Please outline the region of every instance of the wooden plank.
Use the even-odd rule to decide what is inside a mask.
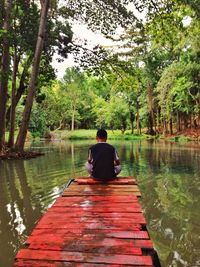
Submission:
[[[71,262],[79,262],[92,263],[113,264],[118,264],[131,265],[129,264],[142,265],[147,266],[152,265],[152,260],[150,256],[143,256],[127,255],[115,254],[109,255],[105,254],[85,253],[75,252],[59,251],[39,250],[38,249],[37,254],[35,250],[27,249],[21,249],[17,255],[17,259],[48,260],[60,261]]]
[[[120,202],[121,201],[116,202],[104,201],[91,201],[87,200],[83,201],[75,201],[70,203],[70,197],[68,198],[62,198],[62,201],[56,201],[53,206],[55,207],[56,206],[74,207],[87,207],[92,206],[90,207],[97,206],[107,206],[111,207],[113,206],[115,207],[122,206],[122,208],[125,207],[141,207],[138,201]]]
[[[87,241],[77,240],[76,242],[70,241],[66,242],[62,240],[62,242],[60,239],[60,242],[56,240],[50,241],[45,240],[41,241],[39,240],[30,244],[29,249],[42,250],[65,251],[72,252],[93,253],[115,254],[116,254],[120,252],[121,254],[126,255],[142,255],[142,249],[138,247],[134,247],[134,245],[132,244],[114,244],[114,242],[113,241],[113,245],[98,241],[98,242],[91,241]]]
[[[137,185],[133,185],[129,186],[131,185],[121,184],[96,184],[88,185],[90,184],[81,185],[77,185],[77,183],[74,183],[69,186],[71,187],[67,187],[66,190],[79,190],[77,189],[86,190],[84,189],[93,190],[97,190],[97,189],[102,190],[104,190],[102,189],[107,190],[115,188],[116,190],[116,188],[120,190],[123,189],[137,189],[137,190],[139,189]]]
[[[112,183],[113,181],[120,180],[125,180],[123,179],[130,180],[138,180],[133,176],[118,176],[113,180],[112,180],[107,183]],[[75,181],[81,179],[86,180],[90,179],[95,180],[90,176],[78,176],[80,177],[76,177],[75,180]]]
[[[118,180],[114,180],[110,182],[108,182],[108,185],[112,184],[117,185],[137,185],[137,184],[136,180],[124,179],[116,179]],[[85,184],[89,185],[102,184],[100,181],[95,181],[94,179],[90,179],[91,178],[87,179],[77,179],[74,181],[80,185],[87,185]]]
[[[92,201],[96,202],[101,201],[120,202],[125,202],[127,203],[129,198],[129,201],[134,201],[134,202],[138,201],[137,197],[133,195],[129,197],[125,196],[115,195],[109,195],[105,196],[89,196],[85,197],[80,196],[68,197],[69,202],[70,201],[73,201],[74,198],[74,201],[82,200],[83,201]],[[65,201],[65,199],[61,197],[59,198]]]
[[[72,224],[73,223],[78,223],[84,225],[84,224],[93,223],[91,224],[99,223],[112,224],[119,225],[123,224],[124,225],[135,224],[133,223],[145,224],[145,220],[142,214],[143,213],[132,213],[130,217],[128,218],[124,218],[122,213],[122,216],[113,216],[112,211],[110,217],[106,217],[102,215],[96,216],[95,217],[91,216],[72,217],[70,213],[68,214],[62,214],[58,219],[58,215],[53,213],[45,215],[40,221],[39,223],[45,224],[52,223],[52,225],[56,221]]]
[[[134,213],[142,213],[140,208],[133,208],[132,210],[127,208],[128,209],[124,210],[117,208],[107,208],[104,210],[102,210],[98,207],[94,208],[88,207],[90,208],[84,208],[80,209],[80,208],[71,209],[68,207],[53,207],[49,209],[49,214],[55,213],[58,216],[62,216],[62,212],[67,214],[72,217],[77,217],[81,215],[84,216],[94,216],[92,215],[99,216],[111,217],[117,216],[131,217]],[[70,213],[73,209],[73,213],[77,213],[77,215],[75,214]],[[113,212],[113,216],[112,215]]]
[[[133,176],[117,176],[114,180],[110,181],[111,183],[116,180],[126,179],[131,180],[135,180],[137,179]],[[94,179],[90,176],[79,176],[78,178],[77,176],[75,180],[82,179],[86,180],[90,179]]]
[[[133,186],[127,185],[99,185],[101,184],[93,185],[82,185],[72,184],[71,186],[65,189],[65,191],[75,191],[92,192],[99,191],[112,192],[113,190],[116,191],[125,191],[132,192],[139,191],[139,189],[137,185],[131,185]]]
[[[110,222],[110,224],[105,222],[95,222],[95,221],[83,223],[71,222],[57,220],[57,221],[52,222],[52,221],[41,223],[43,222],[39,222],[36,227],[39,228],[50,228],[54,229],[61,228],[76,229],[74,228],[87,229],[107,229],[126,230],[140,230],[141,228],[141,226],[139,222],[135,222],[135,224],[129,223],[122,223],[122,224],[119,222]]]
[[[54,209],[48,211],[49,215],[51,213],[55,214],[59,217],[58,218],[62,217],[63,212],[65,212],[68,216],[72,218],[83,217],[107,217],[112,218],[123,219],[132,218],[133,215],[138,213],[134,211],[127,212],[119,211],[114,212],[111,210],[108,212],[95,212],[87,210],[79,211],[73,210],[73,212],[66,208],[55,207]]]
[[[55,245],[60,246],[61,251],[62,250],[67,250],[67,246],[72,246],[72,248],[76,247],[77,251],[81,251],[78,249],[80,245],[81,246],[83,247],[88,245],[92,247],[113,247],[113,250],[115,246],[120,247],[118,246],[126,247],[130,246],[132,248],[153,248],[153,244],[151,240],[149,239],[122,239],[118,238],[106,237],[98,235],[96,237],[91,235],[82,236],[81,238],[78,238],[74,236],[61,236],[45,235],[40,237],[36,236],[31,236],[28,238],[26,243],[31,245],[32,244],[45,244],[49,242],[50,246]],[[123,254],[121,250],[118,250],[121,254]],[[58,250],[58,248],[55,249]]]
[[[133,245],[134,247],[145,248],[152,248],[153,246],[152,241],[149,239],[142,239],[130,238],[130,234],[127,238],[117,238],[115,233],[114,237],[114,239],[112,235],[108,236],[108,237],[101,233],[97,233],[96,237],[94,234],[92,235],[85,234],[81,235],[73,235],[69,236],[65,235],[54,235],[53,233],[48,235],[38,236],[39,235],[33,236],[32,235],[27,239],[26,243],[28,244],[35,243],[44,243],[59,244],[63,245],[73,244],[77,242],[81,242],[79,244],[83,243],[86,244],[85,242],[90,243],[91,245],[91,241],[94,242],[94,238],[96,239],[94,245],[102,246],[117,246],[121,245],[124,246]]]
[[[66,198],[59,197],[56,201],[55,200],[54,206],[62,205],[62,203],[64,203],[79,204],[84,205],[88,203],[110,203],[129,203],[129,205],[136,202],[138,203],[138,200],[136,196],[124,196],[112,195],[109,195],[105,196],[69,196]]]
[[[54,206],[49,209],[49,214],[62,212],[65,214],[67,214],[74,217],[75,216],[78,217],[78,215],[76,216],[76,214],[71,214],[73,210],[73,212],[78,214],[82,213],[82,214],[85,213],[91,214],[90,213],[96,214],[109,213],[118,213],[122,214],[127,213],[142,213],[141,208],[139,205],[131,206],[117,205],[119,206],[109,205],[111,206],[106,205],[102,206],[100,204],[99,206],[95,205],[96,206],[79,206],[73,207],[75,206],[69,207],[70,206],[65,207],[61,206],[62,207],[56,206]],[[59,215],[58,213],[57,216]]]
[[[36,260],[32,260],[20,259],[14,264],[14,267],[34,267],[32,266],[39,267],[108,267],[108,264],[84,263],[78,263],[62,261],[63,262],[57,261],[45,261],[39,260],[41,261]],[[141,267],[141,266],[133,264],[129,265],[119,264],[109,264],[110,267]],[[154,267],[149,265],[148,267]]]
[[[80,192],[89,193],[93,192],[94,193],[98,192],[111,193],[109,194],[113,195],[113,193],[122,192],[138,192],[139,190],[138,186],[136,185],[131,185],[133,186],[127,185],[103,185],[99,184],[95,185],[82,185],[72,184],[71,186],[65,189],[64,193],[67,192]]]
[[[84,238],[64,237],[66,238],[56,236],[48,237],[50,239],[45,239],[45,235],[44,237],[29,237],[29,248],[51,250],[65,250],[69,251],[86,252],[105,253],[114,254],[112,253],[118,254],[120,251],[120,254],[127,254],[140,255],[142,254],[141,249],[142,248],[150,249],[154,247],[151,240],[135,239],[127,239],[105,238],[99,238],[101,237],[96,238],[94,243],[94,238],[90,237]]]
[[[69,199],[64,198],[64,201],[57,202],[52,206],[55,207],[59,207],[80,208],[95,207],[105,207],[112,208],[110,207],[117,208],[115,207],[120,208],[123,210],[125,208],[131,210],[136,209],[134,208],[142,210],[141,209],[141,207],[139,203],[137,202],[127,203],[129,204],[122,202],[118,202],[116,206],[116,202],[112,203],[112,202],[105,201],[97,202],[87,201],[83,201],[75,203],[71,203],[67,200]]]
[[[111,192],[107,191],[109,192],[102,191],[98,190],[100,191],[88,191],[88,192],[74,191],[76,192],[72,191],[73,192],[65,190],[62,195],[63,197],[72,196],[105,196],[109,195],[110,192],[111,194]],[[138,191],[125,191],[113,190],[112,189],[112,194],[117,194],[119,196],[134,196],[132,195],[139,197],[141,197],[141,193]]]
[[[60,237],[64,238],[68,237],[79,238],[85,237],[98,238],[103,236],[105,237],[109,237],[121,239],[149,239],[149,236],[147,231],[139,231],[141,230],[136,231],[132,231],[114,230],[83,230],[83,231],[79,229],[55,229],[53,232],[52,229],[34,229],[32,233],[28,239],[26,243],[30,243],[31,238],[36,238],[36,239],[41,236],[45,236],[47,238],[46,239],[57,236]]]

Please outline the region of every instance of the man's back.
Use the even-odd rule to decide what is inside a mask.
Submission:
[[[116,175],[114,170],[115,150],[113,146],[105,142],[101,142],[94,145],[90,148],[89,153],[91,153],[93,169],[92,172],[93,177],[97,179],[104,180],[108,180],[113,179]]]

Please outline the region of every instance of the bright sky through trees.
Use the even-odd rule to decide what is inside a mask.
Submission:
[[[92,47],[96,45],[109,46],[113,44],[114,43],[110,40],[106,38],[101,34],[92,32],[92,31],[88,29],[86,25],[76,23],[78,24],[73,24],[74,40],[76,40],[75,43],[79,42],[84,43],[85,38],[87,41],[87,48],[92,49]],[[71,67],[76,65],[72,54],[70,54],[67,59],[63,59],[65,60],[61,62],[59,62],[55,59],[59,56],[57,55],[54,56],[53,65],[57,70],[57,75],[58,79],[62,78],[65,72],[66,68]]]
[[[110,39],[106,38],[100,33],[93,32],[93,31],[87,28],[87,25],[81,24],[78,22],[73,22],[72,24],[72,28],[74,35],[73,37],[75,41],[75,43],[79,42],[84,44],[84,40],[87,40],[87,45],[86,47],[90,49],[96,45],[101,45],[104,47],[109,47],[114,45],[113,41]],[[73,54],[69,54],[67,59],[63,59],[62,63],[57,61],[59,60],[55,60],[59,57],[56,55],[54,55],[53,63],[53,67],[57,70],[56,75],[57,73],[57,78],[60,79],[62,78],[65,72],[66,68],[78,65],[74,62]],[[145,16],[145,11],[141,12],[141,13],[136,10],[133,4],[129,4],[128,7],[129,10],[133,11],[135,16],[139,19],[144,20]],[[122,33],[122,29],[118,28],[116,32],[116,36],[118,36]]]

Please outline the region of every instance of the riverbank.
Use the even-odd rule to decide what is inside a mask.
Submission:
[[[79,130],[70,131],[64,130],[54,131],[50,133],[51,139],[54,140],[94,140],[96,137],[96,130],[89,130],[81,129]],[[128,131],[124,134],[122,134],[120,130],[116,130],[112,131],[113,130],[107,130],[108,134],[108,139],[111,140],[137,140],[152,139],[152,136],[144,134],[139,135],[137,134],[131,134],[130,131]]]
[[[146,133],[138,134],[131,134],[131,132],[126,130],[125,134],[122,134],[120,130],[107,130],[108,134],[108,139],[111,140],[147,140],[164,139],[170,141],[179,142],[196,141],[200,141],[200,130],[192,131],[190,130],[173,135],[157,135],[153,136],[145,134]],[[50,133],[50,138],[53,140],[94,140],[96,136],[96,130],[91,130],[79,129],[81,130],[76,130],[72,131],[62,130],[54,131]]]

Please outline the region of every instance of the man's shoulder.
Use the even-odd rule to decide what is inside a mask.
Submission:
[[[98,143],[91,146],[90,149],[95,149],[99,148],[108,147],[112,149],[115,149],[112,145],[106,142],[100,142],[102,143]]]

